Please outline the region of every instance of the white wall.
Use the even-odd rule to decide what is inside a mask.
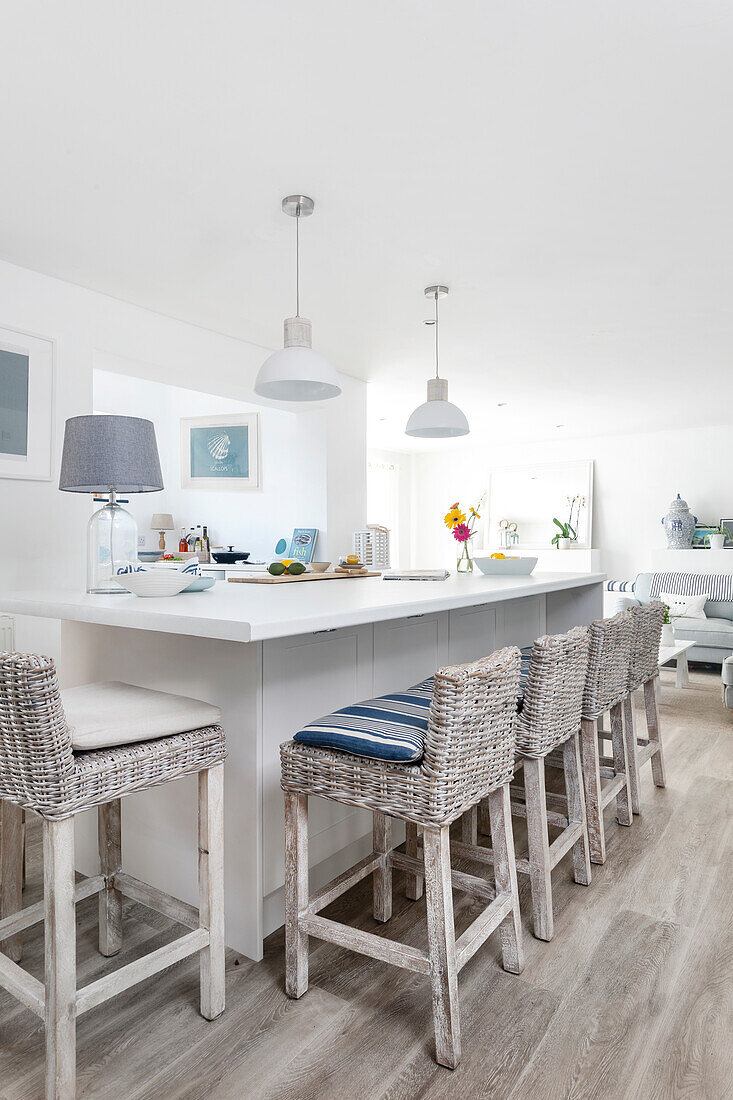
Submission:
[[[236,549],[249,550],[253,559],[270,559],[278,538],[289,536],[295,526],[313,526],[325,532],[327,522],[322,448],[317,443],[325,428],[324,410],[313,410],[302,432],[299,428],[299,414],[247,403],[98,369],[94,371],[94,412],[147,416],[155,425],[165,489],[160,493],[131,495],[127,507],[137,519],[140,536],[145,536],[147,549],[157,549],[159,536],[149,528],[153,512],[171,512],[177,529],[167,535],[167,550],[177,549],[181,527],[208,524],[212,545],[234,545]],[[260,414],[260,488],[251,490],[213,492],[181,489],[179,424],[182,417],[248,413],[254,411]]]
[[[94,365],[195,391],[204,388],[212,395],[253,403],[253,382],[268,349],[172,319],[44,275],[0,261],[0,324],[56,340],[56,383],[53,481],[31,482],[0,479],[0,511],[5,535],[0,540],[0,591],[55,583],[83,589],[85,582],[85,529],[92,505],[85,496],[58,492],[57,483],[64,424],[68,417],[93,411],[93,371]],[[350,544],[351,531],[365,522],[365,384],[343,375],[343,396],[318,408],[298,406],[293,433],[296,452],[311,456],[293,468],[291,498],[303,513],[302,525],[317,525],[309,518],[319,512],[326,553],[336,555]],[[290,505],[272,500],[272,512]],[[146,497],[146,505],[161,499],[162,493]],[[264,401],[260,407],[283,408]],[[271,526],[280,526],[276,515]]]
[[[593,545],[601,550],[601,568],[610,577],[625,579],[651,568],[651,550],[667,545],[660,520],[679,491],[701,522],[718,522],[722,516],[733,516],[733,426],[605,436],[538,444],[522,442],[521,448],[481,446],[415,455],[413,459],[414,533],[416,539],[412,565],[423,567],[454,563],[454,545],[441,520],[448,506],[457,499],[468,506],[484,490],[491,467],[591,458],[595,462],[594,481]]]

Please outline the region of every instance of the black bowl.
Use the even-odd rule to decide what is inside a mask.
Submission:
[[[220,551],[212,552],[212,556],[216,564],[221,564],[230,565],[245,561],[250,557],[250,552],[241,552],[230,550],[228,551]]]

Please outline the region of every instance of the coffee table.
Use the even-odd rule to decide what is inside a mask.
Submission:
[[[682,688],[688,686],[689,682],[688,651],[696,644],[692,641],[686,640],[676,640],[673,646],[660,646],[659,657],[659,664],[660,668],[667,665],[672,661],[676,661],[676,688]],[[659,685],[661,697],[661,679]]]

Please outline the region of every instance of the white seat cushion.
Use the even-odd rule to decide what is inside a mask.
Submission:
[[[218,707],[200,700],[119,682],[103,682],[84,685],[63,691],[61,695],[73,749],[80,752],[171,736],[197,729],[220,724],[221,712]]]

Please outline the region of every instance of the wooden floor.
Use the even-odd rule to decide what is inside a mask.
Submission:
[[[460,974],[463,1060],[454,1073],[433,1062],[429,980],[311,940],[311,989],[298,1003],[283,994],[283,934],[269,937],[264,962],[255,965],[229,952],[227,964],[227,1013],[214,1024],[197,1015],[197,963],[191,959],[83,1017],[78,1023],[78,1096],[119,1100],[261,1098],[360,1100],[465,1097],[598,1100],[721,1099],[733,1094],[733,713],[722,708],[718,675],[693,671],[689,689],[666,688],[661,710],[668,776],[667,790],[656,790],[644,768],[642,816],[629,828],[620,828],[607,810],[608,860],[588,889],[572,883],[568,856],[555,872],[555,936],[550,945],[534,940],[525,921],[527,967],[520,978],[501,971],[498,935],[493,936]],[[42,1096],[43,1038],[39,1020],[0,991],[0,1099],[15,1100]],[[79,972],[82,983],[161,945],[183,930],[136,904],[126,905],[125,947],[115,961],[105,961],[96,953],[96,900],[78,905]],[[363,882],[329,911],[359,926],[425,946],[424,904],[405,901],[402,874],[395,873],[395,913],[388,925],[377,926],[370,916],[370,885]],[[28,903],[40,897],[41,868],[37,829],[31,833]],[[42,933],[38,928],[25,935],[25,965],[42,979]],[[458,931],[468,923],[476,907],[465,895],[455,894]],[[527,880],[522,886],[525,917],[529,908]]]

